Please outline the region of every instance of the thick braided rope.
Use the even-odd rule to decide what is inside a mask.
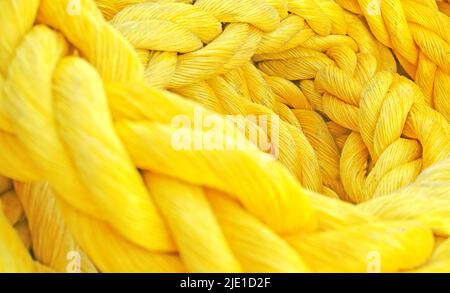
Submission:
[[[247,37],[247,44],[245,51],[239,49],[225,67],[219,67],[225,62],[228,51],[234,52],[233,44],[236,33],[227,33],[231,29],[226,28],[223,35],[207,45],[209,38],[203,37],[204,47],[195,52],[178,55],[173,50],[183,53],[183,47],[172,42],[168,48],[167,43],[158,38],[150,39],[138,31],[145,28],[148,32],[155,25],[167,35],[173,38],[183,39],[201,30],[192,27],[194,23],[202,28],[202,33],[211,31],[212,35],[217,35],[217,26],[207,13],[211,12],[221,21],[229,21],[227,10],[237,6],[232,1],[220,6],[218,1],[204,1],[193,6],[176,3],[163,4],[147,2],[135,5],[130,5],[112,17],[112,22],[135,46],[142,57],[145,65],[149,83],[153,85],[173,87],[170,83],[171,77],[177,76],[177,72],[185,72],[178,74],[192,79],[185,82],[192,83],[198,69],[208,65],[208,70],[201,70],[203,80],[207,78],[204,74],[213,68],[217,68],[214,76],[246,61],[255,53],[266,53],[284,51],[304,43],[311,48],[318,46],[322,51],[336,45],[340,38],[340,34],[345,34],[347,30],[347,21],[341,8],[331,1],[320,3],[321,9],[314,9],[315,19],[327,19],[332,15],[332,30],[320,30],[310,22],[311,16],[306,16],[306,23],[303,17],[305,3],[298,9],[298,2],[292,1],[280,6],[275,4],[283,1],[271,3],[278,11],[281,21],[272,32],[263,33],[262,38]],[[201,84],[197,83],[180,87],[175,85],[174,91],[189,98],[193,97],[216,111],[237,114],[269,113],[265,108],[251,106],[247,99],[261,104],[270,109],[297,128],[303,129],[306,135],[292,127],[285,129],[285,122],[281,126],[280,159],[292,172],[298,176],[303,185],[317,191],[321,191],[320,182],[322,176],[325,186],[325,192],[330,195],[335,192],[345,198],[345,193],[340,182],[338,165],[339,157],[338,151],[324,123],[316,113],[312,112],[302,93],[280,78],[270,77],[269,84],[275,92],[271,91],[251,65],[244,65],[243,69],[229,71],[223,78],[240,92],[234,92],[225,84],[223,79],[219,77]],[[245,6],[233,10],[236,19],[255,25],[264,31]],[[168,20],[176,26],[185,28],[189,31],[180,32],[181,28],[175,32],[166,27]],[[212,49],[223,50],[224,54],[209,56]],[[260,0],[258,4],[266,10],[273,9]],[[323,35],[334,33],[321,40],[320,34],[315,36],[314,30]],[[189,66],[179,66],[180,61],[189,60]],[[302,106],[290,114],[289,107]],[[279,96],[284,91],[286,95],[296,95],[288,98]],[[229,35],[234,40],[226,39],[224,35]],[[154,77],[167,79],[155,81]],[[319,124],[322,131],[315,131]],[[165,54],[154,50],[166,50]],[[287,101],[291,102],[286,106],[282,104]],[[355,42],[347,38],[351,45]],[[201,21],[192,21],[194,17]],[[379,55],[378,48],[373,49]],[[200,90],[202,97],[197,97]],[[174,61],[168,62],[168,57]],[[354,34],[358,34],[359,27]],[[184,40],[183,45],[189,43]]]
[[[350,111],[344,111],[336,104],[332,94],[339,90],[337,87],[325,91],[317,85],[314,81],[320,70],[329,66],[335,66],[351,76],[359,78],[359,83],[365,83],[377,71],[383,69],[395,70],[395,63],[389,52],[375,41],[361,21],[354,17],[341,11],[342,18],[346,26],[343,34],[323,36],[314,34],[307,27],[302,30],[306,37],[299,45],[290,49],[255,55],[254,60],[258,63],[258,67],[273,78],[281,77],[292,80],[300,80],[300,87],[301,91],[298,95],[307,98],[313,109],[321,112],[328,116],[338,115],[352,120],[355,115]],[[346,193],[341,186],[340,180],[339,163],[340,157],[337,139],[333,140],[332,134],[318,114],[303,106],[299,107],[288,102],[287,105],[294,108],[293,112],[303,128],[310,134],[317,133],[313,136],[308,136],[318,154],[323,172],[323,177],[328,186],[332,187],[342,198],[347,199]],[[329,78],[333,79],[341,77],[337,75]],[[321,128],[320,132],[315,129]]]
[[[41,142],[35,145],[24,143],[27,152],[33,153],[32,160],[37,170],[33,177],[48,180],[58,194],[60,206],[69,226],[80,244],[103,270],[159,270],[178,271],[184,269],[178,257],[174,254],[174,243],[153,204],[144,185],[138,176],[112,128],[106,102],[102,93],[102,83],[96,72],[86,63],[75,57],[64,57],[66,45],[62,37],[43,26],[35,26],[25,36],[10,65],[8,77],[5,81],[3,98],[10,113],[20,112],[13,126],[14,139],[21,141],[35,140]],[[213,152],[194,160],[198,165],[187,164],[197,172],[209,165],[202,165],[211,160],[234,161],[236,164],[218,164],[218,168],[229,167],[218,174],[235,174],[231,165],[242,174],[242,181],[231,185],[214,176],[201,179],[202,184],[234,194],[237,187],[235,198],[241,200],[252,212],[269,221],[274,230],[285,233],[314,228],[311,210],[295,181],[277,163],[261,161],[260,155],[247,152],[233,152],[220,158]],[[161,156],[148,154],[146,141],[153,141],[151,151],[168,148],[181,158],[170,161],[177,164],[203,154],[175,152],[170,145],[171,127],[160,123],[168,123],[175,112],[193,115],[193,105],[184,103],[180,100],[173,101],[170,109],[166,95],[142,87],[144,96],[156,97],[159,101],[150,101],[152,109],[158,103],[167,108],[168,112],[156,112],[141,123],[133,122],[138,117],[133,116],[115,125],[118,132],[129,148],[131,157],[142,170],[154,166],[159,172],[170,171],[172,176],[178,175],[187,180],[200,180],[194,173],[181,170],[180,174],[172,174],[175,169],[157,160]],[[32,74],[33,62],[47,60],[48,64],[39,64],[43,69],[42,80],[36,80],[29,88],[33,93],[42,92],[40,99],[36,101],[44,112],[40,114],[27,106],[33,97],[23,92],[16,92],[21,88],[14,85],[14,76]],[[94,234],[100,243],[110,243],[112,252],[117,249],[117,257],[126,252],[128,262],[117,268],[107,253],[90,245]],[[65,1],[42,1],[38,15],[44,22],[47,13],[64,16]],[[54,26],[65,19],[63,29],[69,29],[77,22],[90,22],[96,10],[91,13],[68,19],[49,18]],[[117,49],[125,52],[128,48],[107,25],[97,25],[99,32],[122,45]],[[256,202],[251,200],[257,193],[250,179],[258,173],[249,168],[251,161],[261,175],[260,189],[264,190]],[[129,71],[127,76],[112,76],[110,71],[104,68],[105,80],[130,80],[139,74]],[[92,149],[86,154],[86,140],[92,140],[92,147],[98,147],[103,157],[95,157]],[[74,30],[68,38],[81,43],[76,37],[88,37],[88,32]],[[140,69],[130,61],[137,60],[130,50],[130,60],[123,59],[124,67]],[[86,127],[84,131],[71,131],[65,126],[81,123]],[[87,57],[102,67],[104,63],[97,59],[108,57],[103,55]],[[27,128],[22,119],[35,119],[34,129]],[[33,54],[44,54],[55,61],[49,62],[45,57],[29,59]],[[287,206],[297,206],[292,215],[286,214]],[[120,206],[129,213],[116,213],[114,206]],[[92,100],[69,98],[77,93]],[[85,83],[78,77],[80,73],[92,82]],[[109,194],[106,202],[105,191],[109,188],[115,190]],[[84,161],[89,161],[89,168],[78,164]],[[271,214],[267,215],[267,209],[279,208]],[[110,85],[120,93],[121,86]],[[27,67],[19,66],[20,61],[27,63]],[[49,108],[54,95],[55,105]],[[53,108],[57,117],[51,119]],[[8,175],[23,180],[27,178]],[[107,167],[103,164],[104,160],[109,162]],[[268,165],[262,169],[258,164]],[[271,181],[274,176],[281,179]],[[84,51],[86,55],[95,53]],[[247,168],[239,168],[240,163]],[[144,231],[154,231],[150,235]],[[13,75],[14,68],[19,71]],[[88,183],[92,178],[97,181]],[[44,128],[45,137],[41,136]],[[138,154],[144,152],[144,156]]]
[[[154,86],[167,87],[184,96],[195,99],[209,108],[219,112],[237,115],[266,115],[277,114],[284,118],[287,109],[281,107],[274,98],[271,90],[261,74],[248,62],[254,53],[275,42],[268,37],[263,37],[264,31],[273,30],[284,23],[279,23],[280,17],[287,17],[294,20],[295,30],[288,31],[288,40],[292,38],[295,31],[304,26],[304,20],[295,14],[288,17],[287,7],[278,5],[283,2],[272,1],[272,7],[263,1],[247,1],[238,4],[230,1],[225,4],[219,1],[197,1],[194,6],[180,3],[143,3],[128,6],[113,17],[112,22],[136,48],[146,67],[145,73],[148,83]],[[305,187],[322,192],[322,180],[318,158],[304,133],[297,127],[293,127],[283,120],[280,125],[279,158],[299,179]],[[164,35],[171,39],[180,39],[180,43],[168,42],[157,37],[153,40],[139,32],[138,26],[146,31],[151,31],[154,26]],[[270,25],[266,24],[267,14],[262,13],[254,14],[251,10],[271,12]],[[223,22],[240,22],[226,26],[222,34],[219,20]],[[190,43],[185,38],[191,38],[193,34],[197,36],[193,46],[186,48]],[[180,83],[173,83],[179,76],[185,79]],[[278,29],[268,34],[278,34]],[[231,8],[234,16],[230,18]],[[284,45],[282,41],[275,45]]]
[[[365,271],[367,253],[376,249],[382,256],[382,271],[408,270],[419,266],[430,257],[434,243],[430,224],[406,221],[387,222],[373,219],[371,214],[345,203],[303,191],[297,182],[281,164],[263,159],[265,154],[257,151],[214,152],[196,151],[175,151],[169,143],[174,130],[170,125],[170,119],[180,112],[192,118],[196,105],[177,96],[147,87],[137,57],[128,45],[98,17],[97,9],[84,0],[89,12],[72,18],[63,13],[68,1],[40,1],[39,20],[59,29],[89,63],[78,57],[68,56],[67,43],[59,34],[42,25],[33,26],[33,15],[21,33],[13,37],[8,47],[14,54],[3,78],[2,107],[2,146],[11,156],[1,166],[1,172],[17,180],[47,180],[56,192],[57,205],[69,229],[81,247],[102,271],[310,271]],[[1,269],[24,271],[44,268],[34,264],[21,243],[0,215],[2,247]],[[429,262],[445,261],[445,256],[437,249]],[[116,72],[104,61],[108,58],[125,71]],[[333,256],[338,250],[350,260],[344,264]],[[44,71],[40,79],[33,81],[34,67]],[[350,249],[349,238],[360,240],[358,249]],[[135,170],[135,165],[144,172],[144,182]],[[24,262],[10,264],[11,255]],[[20,87],[21,78],[33,83]],[[97,42],[84,42],[95,34]],[[376,244],[368,235],[380,240]],[[185,228],[188,222],[195,230]],[[34,98],[34,93],[40,93],[39,99]],[[39,60],[51,60],[46,65]],[[110,244],[105,251],[104,243]]]
[[[392,61],[388,61],[391,59],[387,58],[386,57],[386,56],[389,57],[385,52],[385,51],[382,50],[383,58],[380,59],[384,61],[387,60],[387,63],[385,62],[386,65],[384,65],[386,69],[387,68],[389,69],[393,68]],[[258,52],[264,52],[263,49],[258,49]],[[270,40],[270,37],[267,37],[265,38]],[[266,41],[265,44],[269,43],[271,43]],[[273,35],[276,35],[274,31]],[[281,50],[285,49],[283,48],[279,49]],[[262,42],[263,44],[265,43],[263,42]],[[280,35],[279,33],[278,35]],[[295,46],[294,44],[293,46]],[[286,22],[287,24],[287,21]]]
[[[313,241],[311,246],[307,246],[303,250],[306,255],[313,251],[320,251],[309,256],[311,263],[315,266],[317,271],[349,271],[362,270],[364,254],[373,244],[368,246],[364,243],[356,253],[352,253],[356,250],[347,248],[348,241],[335,243],[334,249],[343,246],[339,250],[346,259],[353,260],[348,262],[342,262],[338,259],[331,257],[330,253],[335,256],[336,250],[328,251],[317,242]],[[317,205],[321,220],[320,225],[321,229],[331,229],[342,228],[348,225],[353,225],[370,221],[370,218],[347,204],[327,199],[323,197],[310,194],[312,202]],[[437,201],[435,205],[429,205],[430,199],[419,201],[415,200],[410,203],[414,203],[412,213],[404,213],[405,209],[402,205],[393,206],[389,209],[390,213],[377,213],[388,219],[403,218],[409,219],[419,217],[423,219],[428,218],[427,222],[435,229],[441,229],[440,235],[448,235],[448,220],[436,222],[437,219],[442,219],[442,212],[448,209],[448,204],[446,205],[442,202]],[[445,246],[439,246],[427,264],[418,270],[431,271],[444,271],[448,270],[448,257],[445,253]],[[427,176],[418,181],[424,194],[428,194],[431,189],[427,189],[427,186],[441,182],[445,183],[448,178],[442,177],[439,182],[435,175],[443,173],[435,171],[445,165],[440,164],[426,173]],[[328,236],[335,242],[337,238],[332,237],[334,236],[361,237],[369,226],[365,225],[360,225],[358,230],[355,225],[352,230],[343,229],[342,235],[337,235],[328,233],[324,234],[317,240],[331,240],[326,238]],[[392,241],[397,241],[398,237],[406,232],[405,227],[396,225],[391,229],[381,229],[378,237],[386,238],[387,235],[389,240],[386,247],[392,247]],[[438,190],[441,190],[440,194],[447,196],[449,189],[449,185],[442,184]],[[389,265],[384,262],[387,259],[383,258],[383,271],[389,271]],[[417,252],[422,252],[422,246],[413,245]],[[384,204],[380,205],[375,201],[373,207],[381,206],[388,207]],[[411,254],[405,253],[402,257],[410,258]],[[416,186],[411,185],[410,189],[417,191]],[[421,195],[416,192],[416,200]],[[378,233],[374,233],[371,237],[377,237]],[[404,243],[398,243],[400,247],[404,247]],[[376,252],[380,252],[379,242]],[[383,256],[386,255],[386,250],[382,250]],[[359,235],[359,228],[363,233]],[[437,211],[437,203],[440,207]],[[252,229],[245,232],[255,231]],[[412,193],[405,193],[406,196]],[[305,239],[301,239],[303,244]],[[440,198],[444,200],[445,196]],[[378,229],[382,228],[378,225]]]
[[[16,193],[12,188],[13,187],[11,181],[6,178],[2,177],[0,179],[0,201],[4,215],[19,236],[26,248],[30,249],[32,242],[27,220],[24,214],[24,211],[21,202],[18,197]]]
[[[414,120],[418,129],[413,130],[413,138],[419,138],[426,160],[422,166],[421,147],[416,141],[400,139],[404,123],[414,102],[425,102],[420,92],[409,82],[407,87],[397,82],[388,97],[388,101],[383,105],[383,98],[390,88],[383,90],[383,84],[390,83],[379,75],[373,82],[371,78],[377,70],[376,54],[365,54],[362,52],[374,52],[377,44],[373,42],[358,20],[348,14],[353,27],[361,27],[358,31],[350,33],[348,41],[359,40],[364,46],[360,54],[361,65],[357,66],[363,70],[355,70],[355,64],[358,62],[350,50],[347,54],[339,47],[328,52],[336,52],[338,66],[332,61],[318,68],[309,69],[310,64],[316,65],[318,60],[328,61],[327,56],[308,51],[301,47],[275,54],[256,55],[257,61],[263,61],[258,65],[269,74],[282,76],[291,79],[314,78],[314,81],[304,80],[300,84],[307,97],[316,104],[316,108],[341,126],[357,132],[361,130],[363,137],[358,140],[355,135],[348,140],[342,154],[340,166],[340,174],[346,191],[351,200],[357,202],[370,199],[374,196],[389,193],[413,181],[422,169],[441,159],[448,157],[448,140],[442,138],[448,137],[448,123],[424,106],[415,111]],[[360,93],[369,80],[372,84],[365,94],[364,103],[359,110]],[[437,131],[431,136],[427,134],[431,125],[438,125]],[[370,151],[372,161],[370,167],[367,159]],[[409,102],[400,99],[405,95],[409,96]],[[366,152],[363,140],[368,144],[369,152]],[[366,178],[366,168],[373,172]],[[374,102],[374,95],[378,96],[380,101]],[[312,62],[304,63],[304,56]],[[395,153],[402,153],[402,157],[395,157]],[[376,120],[381,116],[380,122]],[[382,154],[380,162],[377,161]],[[378,55],[383,54],[380,50]],[[354,60],[352,64],[349,60]]]
[[[379,44],[373,37],[361,21],[354,16],[347,13],[346,18],[349,24],[349,30],[347,35],[327,36],[328,37],[313,36],[305,43],[292,49],[276,53],[257,55],[253,58],[261,69],[269,75],[280,76],[290,80],[299,80],[302,91],[316,110],[323,113],[332,120],[339,120],[340,124],[346,128],[351,129],[357,123],[358,117],[355,109],[342,106],[337,95],[345,99],[348,104],[356,105],[359,100],[358,96],[362,88],[378,71],[383,70],[395,71],[395,61],[386,48]],[[325,69],[330,67],[335,71],[325,77],[330,81],[331,87],[325,89],[317,80]]]
[[[449,124],[443,116],[426,105],[424,96],[415,84],[403,77],[387,72],[381,72],[376,75],[357,98],[362,100],[350,105],[346,95],[336,95],[341,105],[355,111],[356,123],[347,124],[347,120],[340,121],[340,117],[333,117],[334,121],[342,125],[347,125],[354,131],[346,141],[342,152],[340,168],[344,186],[351,199],[356,202],[365,201],[375,196],[387,194],[413,181],[422,170],[437,162],[450,157]],[[326,88],[334,88],[341,86],[328,77],[336,75],[336,70],[331,67],[322,71],[316,81]],[[351,76],[346,82],[351,84]]]
[[[422,90],[429,105],[440,112],[449,120],[450,116],[450,105],[448,92],[450,91],[450,18],[448,14],[448,3],[425,0],[418,1],[412,0],[338,0],[337,2],[343,7],[355,13],[364,15],[375,37],[382,43],[392,48],[401,64],[411,78],[413,78]]]
[[[23,205],[26,216],[29,221],[28,223],[32,240],[34,256],[39,263],[47,266],[57,271],[66,271],[67,267],[67,257],[72,250],[80,253],[80,272],[96,272],[97,270],[91,261],[82,251],[78,246],[70,231],[66,227],[52,191],[47,184],[41,183],[28,184],[16,183],[15,189]]]

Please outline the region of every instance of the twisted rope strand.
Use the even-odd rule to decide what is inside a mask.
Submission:
[[[200,0],[80,0],[74,8],[71,0],[4,0],[1,5],[0,76],[0,272],[62,272],[68,270],[68,252],[80,255],[79,272],[372,272],[371,261],[376,258],[381,272],[450,270],[448,253],[450,174],[450,128],[447,110],[448,63],[445,54],[449,41],[446,2],[398,0],[386,0],[379,2],[344,0],[246,0],[242,1]],[[192,139],[188,149],[176,149],[172,141],[181,132],[172,119],[182,116],[188,121],[198,120],[198,111],[219,124],[216,129],[231,150],[191,148],[212,134],[211,126],[190,124],[181,131]],[[271,120],[265,129],[250,117],[280,117],[279,130]],[[389,47],[416,84],[396,74],[395,60]],[[263,149],[249,132],[269,140],[270,150]],[[229,114],[243,116],[236,127],[226,119]],[[365,15],[368,25],[355,14]]]

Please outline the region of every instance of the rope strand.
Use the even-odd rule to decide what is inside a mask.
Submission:
[[[447,2],[400,0],[239,0],[116,0],[3,0],[0,13],[0,126],[0,272],[257,272],[420,272],[449,271],[450,195],[450,132],[448,104],[450,36]],[[218,134],[229,149],[198,146]],[[187,148],[174,147],[174,138],[190,137]],[[414,82],[397,74],[396,58]],[[174,117],[190,122],[187,127],[178,127]],[[211,123],[198,123],[199,113]],[[230,116],[243,118],[234,123],[229,121]],[[261,122],[261,117],[277,117],[273,120]],[[379,269],[372,266],[374,257],[379,263]]]

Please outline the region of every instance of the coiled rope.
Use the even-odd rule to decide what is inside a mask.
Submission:
[[[449,271],[450,130],[441,94],[430,96],[416,77],[416,84],[394,73],[397,65],[386,45],[400,57],[396,47],[372,36],[362,20],[338,6],[356,12],[357,3],[326,0],[166,1],[79,1],[75,8],[71,0],[4,0],[0,14],[4,38],[0,39],[0,150],[0,173],[16,182],[1,178],[0,249],[0,271],[66,271],[68,253],[75,250],[80,256],[80,271],[213,272],[225,271],[280,272],[371,271],[372,257],[379,257],[379,271]],[[226,124],[226,114],[275,114],[281,117],[279,141],[270,141],[280,149],[278,162],[259,149],[207,150],[175,150],[170,142],[177,130],[172,124],[173,117],[180,114],[193,120],[200,105],[205,113],[221,122],[228,143],[235,146],[250,137]],[[209,131],[207,127],[189,129],[195,137],[202,137]],[[445,59],[435,67],[437,76],[445,71]],[[251,120],[242,122],[256,128]]]
[[[382,43],[391,48],[410,77],[414,79],[426,97],[426,102],[450,120],[450,103],[448,97],[448,93],[450,89],[450,19],[448,15],[448,3],[428,0],[336,0],[341,6],[353,12],[364,16],[374,36]]]

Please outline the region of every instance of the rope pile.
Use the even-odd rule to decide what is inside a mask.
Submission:
[[[450,3],[430,0],[11,0],[0,2],[0,184],[0,272],[450,272]],[[183,133],[202,143],[212,132],[221,134],[229,149],[173,147],[180,128],[173,124],[177,116],[196,122],[200,113],[216,123],[212,125],[191,123]],[[277,117],[264,125],[251,117]],[[242,117],[235,128],[229,117]],[[261,147],[260,140],[268,141],[268,148]]]

